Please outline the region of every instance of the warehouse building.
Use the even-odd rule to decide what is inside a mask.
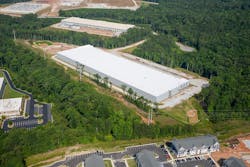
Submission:
[[[105,167],[103,159],[101,156],[94,154],[92,155],[87,158],[86,158],[85,162],[84,167]]]
[[[20,116],[20,112],[22,111],[22,105],[23,101],[22,98],[12,98],[10,99],[0,99],[0,116],[4,116],[3,115],[8,117],[19,116]]]
[[[3,77],[0,77],[0,99],[3,97],[4,89],[5,86],[4,79]]]
[[[138,167],[163,167],[163,166],[160,162],[155,159],[154,154],[153,152],[146,150],[142,150],[142,151],[136,154],[136,162]]]
[[[138,96],[142,96],[152,102],[160,102],[176,94],[181,90],[189,85],[188,80],[165,72],[160,71],[156,69],[119,56],[115,55],[89,45],[84,46],[60,52],[59,51],[55,57],[56,59],[65,63],[72,68],[76,68],[77,64],[80,64],[84,66],[84,71],[92,75],[97,74],[102,78],[107,77],[109,82],[112,82],[112,84],[120,88],[126,85],[127,91],[130,87]]]
[[[191,155],[203,154],[212,152],[219,151],[219,144],[218,140],[216,136],[209,135],[205,135],[205,136],[192,137],[183,139],[174,140],[169,143],[171,143],[170,146],[172,150],[173,150],[177,157],[182,157],[186,156]]]
[[[69,28],[73,30],[75,29],[78,30],[82,28],[88,28],[100,30],[113,32],[116,36],[118,36],[122,33],[126,32],[129,29],[135,27],[134,25],[127,24],[123,24],[111,22],[96,20],[86,19],[74,17],[70,17],[70,18],[63,19],[59,25],[59,27],[65,28]]]
[[[70,7],[74,6],[78,6],[85,0],[60,0],[61,7],[62,6],[69,6]]]
[[[51,6],[47,4],[41,4],[30,2],[24,2],[22,3],[16,3],[12,5],[6,7],[2,9],[0,9],[0,12],[4,13],[13,14],[34,14]]]

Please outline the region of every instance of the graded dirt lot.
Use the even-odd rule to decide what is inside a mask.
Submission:
[[[128,6],[126,7],[131,7],[135,5],[133,1],[131,0],[87,0],[87,3],[104,3],[110,6],[124,7]]]
[[[42,50],[48,54],[52,56],[53,55],[54,55],[58,52],[70,49],[77,47],[77,46],[69,44],[56,42],[46,42],[46,41],[44,42],[37,41],[33,43],[32,47],[37,48]]]
[[[221,146],[221,148],[219,152],[216,152],[212,153],[212,156],[214,160],[218,162],[221,159],[226,159],[233,156],[238,158],[243,159],[247,167],[250,167],[250,149],[246,147],[246,146],[243,141],[246,140],[250,140],[250,134],[242,136],[231,138],[233,139],[229,139],[227,144],[230,146]]]
[[[46,17],[57,17],[60,15],[58,14],[61,9],[63,10],[67,10],[83,8],[98,8],[117,9],[126,9],[135,10],[140,7],[141,1],[142,0],[84,0],[80,5],[74,6],[76,5],[68,6],[62,6],[61,1],[62,0],[33,0],[34,2],[48,4],[51,6],[50,9],[50,11],[47,11],[41,14],[41,16]]]

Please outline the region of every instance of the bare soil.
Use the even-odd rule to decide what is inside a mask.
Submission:
[[[108,5],[109,6],[125,7],[130,7],[134,6],[134,4],[132,0],[87,0],[87,3],[104,3]]]
[[[228,139],[228,143],[230,143],[236,139],[238,139],[239,142],[240,143],[229,146],[221,146],[221,148],[219,152],[215,152],[211,154],[214,160],[218,162],[221,159],[226,159],[233,156],[238,158],[242,159],[243,156],[250,155],[250,149],[246,147],[244,143],[243,144],[243,140],[250,140],[250,134],[248,134],[243,136],[237,137],[235,137],[229,140]],[[245,161],[244,161],[247,167],[250,167],[250,164]]]

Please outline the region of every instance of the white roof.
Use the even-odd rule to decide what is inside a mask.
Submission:
[[[94,26],[99,26],[104,27],[113,28],[121,30],[128,30],[129,28],[133,28],[134,26],[135,25],[127,24],[123,24],[111,22],[97,20],[87,19],[80,18],[74,17],[69,17],[71,18],[67,18],[61,21],[64,22],[68,22],[73,23],[86,24]]]
[[[3,85],[4,79],[3,77],[0,77],[0,90],[1,90]]]
[[[35,13],[46,8],[50,6],[51,5],[45,4],[41,4],[30,2],[25,2],[21,3],[16,3],[12,5],[8,6],[4,8],[0,9],[0,11],[10,13],[24,14]]]
[[[111,54],[100,49],[94,47],[90,45],[86,45],[80,47],[60,52],[58,54],[66,57],[74,61],[76,61],[95,70],[103,73],[120,81],[150,94],[154,96],[158,96],[183,84],[189,81],[188,80],[166,73],[157,70],[148,66],[140,64],[128,59]]]
[[[0,99],[0,113],[9,112],[7,111],[11,112],[14,111],[18,111],[21,107],[22,102],[22,98],[12,98],[10,99]]]
[[[250,149],[250,140],[243,140],[243,142],[248,149]]]

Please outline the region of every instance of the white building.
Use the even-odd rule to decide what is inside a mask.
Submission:
[[[136,62],[104,51],[100,49],[94,47],[90,45],[86,45],[84,46],[60,52],[58,52],[55,58],[65,63],[70,67],[76,67],[78,63],[84,65],[84,70],[90,74],[99,74],[103,78],[107,77],[110,82],[114,85],[118,87],[126,86],[127,90],[130,88],[139,96],[142,96],[147,99],[153,102],[160,102],[171,96],[175,95],[182,89],[188,86],[189,84],[188,80],[171,74],[163,72],[151,67]]]
[[[62,6],[70,6],[68,7],[74,6],[78,6],[85,0],[60,0],[61,7]]]
[[[171,141],[171,149],[173,150],[177,157],[181,157],[193,155],[209,153],[217,151],[219,151],[219,147],[220,147],[217,137],[210,135],[204,135],[206,136],[189,137],[191,138],[180,139]]]
[[[0,100],[2,98],[4,90],[4,78],[2,77],[0,77]]]
[[[84,28],[84,27],[89,28],[100,30],[111,31],[116,35],[118,36],[119,35],[122,33],[126,32],[129,29],[135,27],[134,25],[127,24],[123,24],[111,22],[96,20],[79,18],[75,17],[71,17],[69,18],[63,19],[59,25],[59,27],[76,29],[75,27],[79,27],[77,29]]]
[[[0,116],[4,116],[3,115],[8,117],[19,116],[20,116],[20,113],[22,109],[22,98],[12,98],[10,99],[0,99]]]
[[[4,8],[0,9],[0,12],[12,14],[34,14],[51,6],[47,4],[41,4],[30,2],[24,2],[22,3],[16,3],[12,5],[8,6]]]

